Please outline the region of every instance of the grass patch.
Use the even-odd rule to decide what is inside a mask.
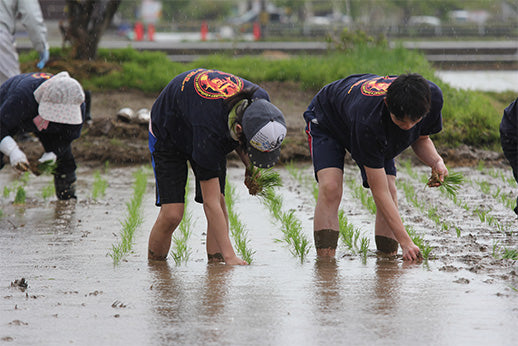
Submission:
[[[516,98],[515,93],[506,92],[502,93],[472,91],[456,89],[436,78],[434,71],[424,54],[398,46],[393,49],[384,44],[368,45],[360,42],[346,49],[330,49],[325,55],[295,55],[286,59],[278,60],[273,63],[261,56],[245,56],[237,57],[227,54],[209,55],[202,57],[191,63],[179,63],[171,61],[164,52],[138,51],[132,48],[114,49],[98,48],[98,61],[115,66],[105,71],[70,73],[79,80],[85,89],[96,91],[135,89],[150,93],[158,93],[179,73],[202,66],[208,68],[219,69],[258,83],[269,81],[286,81],[299,83],[302,88],[317,92],[323,85],[352,74],[363,73],[374,73],[380,75],[394,75],[410,72],[419,73],[439,86],[443,90],[444,106],[442,111],[444,129],[433,137],[435,144],[455,147],[464,144],[500,151],[499,124],[504,108]],[[20,54],[22,72],[32,72],[33,62],[38,59],[36,51]],[[53,46],[50,55],[56,58],[66,57],[67,51]],[[54,72],[49,66],[44,70],[53,73],[61,72],[59,65]]]

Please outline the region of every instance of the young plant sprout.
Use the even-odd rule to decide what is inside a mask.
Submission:
[[[274,172],[272,168],[266,169],[262,169],[254,167],[251,163],[247,169],[248,173],[245,182],[246,185],[249,189],[249,193],[252,195],[261,195],[265,193],[265,191],[274,187],[278,187],[282,186],[282,181],[278,172]]]
[[[431,187],[435,186],[439,186],[440,189],[445,192],[451,196],[456,196],[459,187],[463,184],[465,180],[463,175],[459,172],[454,172],[444,177],[444,181],[441,182],[437,173],[433,172],[427,183],[427,186]]]

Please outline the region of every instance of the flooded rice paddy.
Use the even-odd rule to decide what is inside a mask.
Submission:
[[[400,163],[398,184],[400,210],[404,223],[432,249],[428,260],[421,263],[404,263],[401,258],[389,259],[375,256],[374,217],[359,186],[359,173],[356,167],[346,167],[342,207],[350,225],[369,241],[365,256],[340,242],[336,259],[330,261],[316,260],[313,244],[312,218],[315,201],[312,171],[309,165],[276,168],[283,180],[283,186],[275,191],[282,199],[281,210],[291,212],[299,222],[301,235],[310,241],[307,256],[298,256],[283,239],[282,225],[259,197],[250,196],[242,183],[243,168],[229,168],[228,181],[235,189],[234,210],[244,226],[248,246],[252,251],[252,264],[244,267],[208,264],[205,249],[205,218],[201,206],[193,201],[191,188],[187,210],[191,217],[191,234],[187,241],[188,260],[177,264],[170,256],[167,262],[147,262],[147,237],[159,211],[154,204],[154,180],[150,168],[144,167],[148,182],[141,206],[142,223],[136,228],[131,249],[117,265],[112,258],[113,246],[120,242],[138,167],[96,169],[79,167],[76,201],[56,201],[54,196],[44,197],[46,187],[53,182],[50,176],[28,177],[25,204],[14,205],[15,192],[5,193],[0,199],[0,343],[23,345],[167,345],[174,344],[197,345],[394,345],[408,342],[423,345],[514,345],[518,336],[518,267],[511,251],[518,251],[517,218],[512,210],[518,191],[509,168],[457,167],[453,171],[463,173],[467,180],[455,197],[424,186],[429,170]],[[0,171],[0,186],[10,188],[19,179],[9,166]],[[91,197],[98,173],[108,184],[104,195]]]

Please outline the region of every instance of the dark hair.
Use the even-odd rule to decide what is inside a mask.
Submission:
[[[252,87],[246,88],[228,98],[223,101],[229,113],[235,105],[244,99],[248,100],[247,104],[243,107],[239,106],[236,110],[236,117],[234,121],[235,123],[242,124],[242,120],[244,113],[246,109],[253,101],[253,94],[257,91],[258,87]],[[243,150],[246,146],[247,139],[242,131],[238,138]]]
[[[431,93],[428,81],[418,74],[411,73],[409,74],[402,74],[391,83],[387,90],[386,97],[386,101],[389,112],[393,114],[398,120],[410,119],[414,122],[427,115],[430,109],[431,101]]]

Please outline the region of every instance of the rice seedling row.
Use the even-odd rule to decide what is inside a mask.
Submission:
[[[141,208],[142,199],[146,189],[147,179],[147,175],[143,169],[141,169],[134,174],[135,179],[132,199],[126,203],[127,211],[127,216],[125,220],[121,222],[122,228],[120,234],[120,243],[112,245],[112,250],[110,254],[113,260],[114,265],[118,265],[124,256],[131,251],[133,243],[134,234],[137,228],[142,224],[143,220]]]
[[[191,213],[189,209],[190,204],[189,201],[189,194],[191,190],[189,185],[190,179],[188,178],[185,189],[184,208],[184,213],[181,221],[179,225],[177,230],[173,233],[172,238],[172,246],[170,252],[171,256],[175,262],[177,266],[183,263],[187,263],[189,259],[192,252],[191,248],[189,247],[188,242],[192,234],[192,228],[193,226]]]
[[[240,221],[239,215],[235,210],[235,204],[236,194],[235,187],[231,185],[229,181],[227,180],[225,188],[225,200],[229,219],[231,236],[234,241],[237,253],[240,255],[243,260],[250,264],[253,262],[253,256],[255,252],[249,246],[248,232],[245,226],[241,220]]]
[[[303,263],[311,248],[310,241],[306,235],[302,231],[302,222],[296,217],[294,208],[283,212],[283,200],[281,195],[275,193],[274,187],[268,187],[262,189],[258,196],[263,204],[267,207],[270,213],[275,219],[281,223],[281,230],[284,236],[280,239],[276,239],[277,242],[282,242],[286,244],[290,252],[294,256],[299,258],[301,263]],[[277,179],[281,179],[277,172]]]

